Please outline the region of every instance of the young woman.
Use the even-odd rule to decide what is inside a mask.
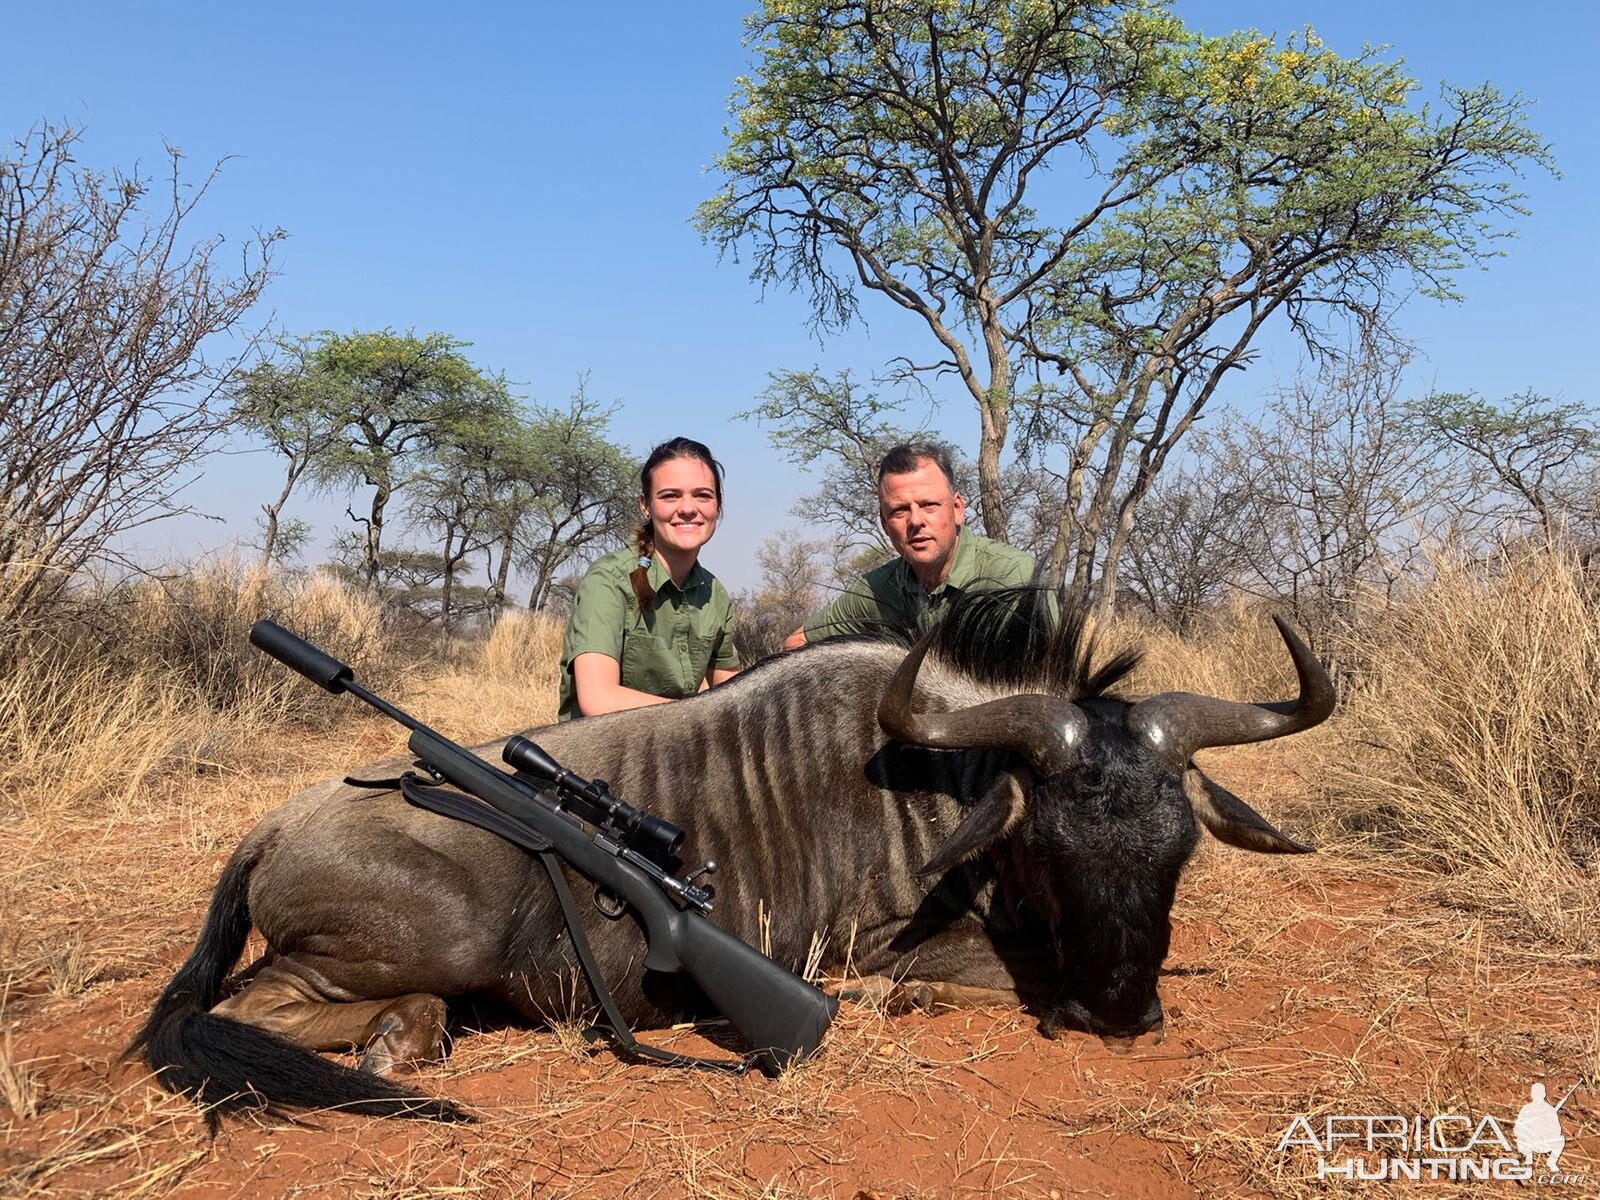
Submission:
[[[645,520],[631,545],[595,561],[580,584],[564,635],[559,721],[684,698],[695,693],[703,683],[715,685],[735,675],[739,662],[732,642],[730,598],[722,584],[697,562],[700,549],[714,534],[722,502],[722,469],[703,443],[679,437],[655,447],[641,470],[640,512]]]

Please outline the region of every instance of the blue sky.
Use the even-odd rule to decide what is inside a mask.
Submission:
[[[79,159],[96,166],[160,163],[163,138],[182,148],[194,173],[231,154],[194,227],[238,236],[259,225],[290,232],[260,314],[290,332],[396,327],[444,331],[469,341],[478,364],[505,372],[529,398],[559,403],[586,372],[590,395],[622,403],[613,433],[637,450],[680,432],[706,440],[729,467],[726,520],[703,560],[735,590],[755,584],[754,547],[780,527],[805,525],[787,510],[812,481],[780,460],[761,428],[732,418],[751,405],[770,370],[816,366],[869,377],[897,353],[925,354],[927,333],[867,297],[867,326],[819,344],[797,296],[760,292],[740,268],[702,245],[688,218],[715,184],[704,170],[721,147],[731,81],[748,67],[740,23],[751,5],[708,0],[686,5],[622,3],[602,6],[287,3],[271,6],[141,4],[4,5],[8,60],[0,77],[0,135],[17,137],[43,117],[86,125]],[[1492,396],[1529,388],[1575,400],[1595,399],[1590,365],[1599,259],[1592,219],[1600,157],[1593,92],[1600,6],[1566,2],[1515,9],[1474,2],[1176,0],[1176,12],[1210,34],[1248,26],[1284,34],[1310,22],[1333,48],[1352,54],[1363,42],[1390,43],[1424,85],[1489,81],[1537,100],[1532,124],[1553,145],[1563,178],[1527,178],[1533,211],[1503,260],[1463,278],[1463,304],[1410,303],[1401,323],[1426,356],[1412,368],[1414,388],[1475,389]],[[223,521],[170,523],[141,530],[141,548],[152,557],[187,557],[250,536],[256,506],[277,492],[277,463],[263,454],[216,458],[188,495]],[[1247,406],[1294,371],[1293,355],[1276,352],[1233,381],[1224,401]],[[975,417],[950,389],[936,424],[961,441],[975,444]],[[294,511],[331,533],[344,503],[304,500]]]

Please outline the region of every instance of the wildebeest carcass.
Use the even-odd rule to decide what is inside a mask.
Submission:
[[[1257,705],[1173,692],[1130,703],[1109,691],[1138,661],[1129,651],[1094,664],[1094,641],[1079,614],[1060,619],[1039,593],[969,594],[911,649],[891,639],[838,639],[775,658],[696,698],[541,729],[533,734],[560,763],[688,830],[683,860],[721,862],[714,921],[794,967],[821,938],[823,971],[850,963],[893,1006],[1020,1000],[1038,1012],[1044,1034],[1071,1028],[1125,1040],[1162,1022],[1157,986],[1177,881],[1203,826],[1228,844],[1263,852],[1305,851],[1192,765],[1195,750],[1280,737],[1322,722],[1334,706],[1327,672],[1283,621],[1277,623],[1300,679],[1297,699]],[[441,1057],[446,998],[483,994],[533,1022],[571,1014],[575,966],[548,881],[528,854],[480,829],[411,807],[398,795],[330,782],[302,792],[265,817],[236,849],[217,884],[199,941],[134,1041],[166,1084],[224,1109],[251,1104],[340,1105],[362,1111],[452,1117],[459,1111],[384,1077]],[[695,1006],[680,980],[639,970],[645,943],[633,923],[586,913],[586,930],[623,1013],[634,1026],[663,1025]],[[271,949],[232,995],[223,990],[253,922]],[[322,1058],[312,1050],[364,1049],[360,1072]],[[400,759],[359,770],[362,777],[394,775]]]

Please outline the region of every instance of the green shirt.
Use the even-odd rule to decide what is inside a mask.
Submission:
[[[558,720],[565,721],[580,716],[571,662],[581,653],[598,652],[618,661],[622,686],[675,700],[695,694],[710,668],[737,669],[739,662],[732,638],[732,605],[726,589],[702,565],[695,564],[680,591],[659,557],[652,556],[647,576],[657,595],[651,611],[641,612],[628,577],[638,564],[638,552],[628,546],[598,559],[589,569],[578,589],[563,639]]]
[[[928,593],[905,560],[899,556],[855,579],[838,597],[806,620],[803,627],[807,642],[888,625],[904,626],[912,622],[923,606],[931,618],[941,617],[954,598],[970,588],[989,589],[1026,585],[1033,581],[1036,563],[1027,553],[961,528],[944,583]]]

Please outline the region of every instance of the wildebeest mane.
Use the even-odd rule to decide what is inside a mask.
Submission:
[[[1103,696],[1139,664],[1143,651],[1125,647],[1097,666],[1098,639],[1086,605],[1074,605],[1058,613],[1051,589],[1035,585],[982,591],[969,591],[956,598],[933,632],[929,655],[977,682],[1013,692],[1049,694],[1077,700]]]

